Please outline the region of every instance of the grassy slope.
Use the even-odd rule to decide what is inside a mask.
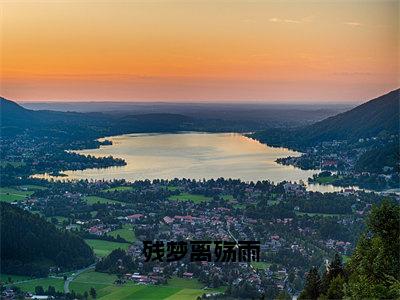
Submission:
[[[14,285],[21,288],[24,291],[31,292],[35,292],[35,287],[38,286],[42,286],[46,291],[48,288],[48,286],[54,286],[57,292],[58,291],[63,292],[64,284],[64,280],[61,278],[54,278],[48,277],[46,278],[42,278],[30,280],[24,282],[20,282],[15,284]]]
[[[174,277],[175,278],[170,279],[167,285],[156,286],[150,285],[139,285],[129,282],[121,286],[114,285],[114,282],[117,277],[114,275],[96,272],[92,270],[81,274],[70,284],[70,289],[82,294],[86,291],[89,291],[92,286],[97,290],[97,298],[102,300],[119,299],[167,299],[172,300],[177,299],[181,299],[185,300],[190,299],[195,299],[205,293],[218,292],[222,292],[225,288],[204,290],[204,285],[195,279],[186,279]]]
[[[9,202],[20,201],[25,199],[34,193],[32,192],[34,191],[25,191],[12,188],[4,187],[0,187],[0,201],[5,202]]]
[[[106,256],[112,252],[114,250],[120,248],[126,250],[129,246],[131,244],[125,243],[120,243],[108,241],[93,239],[85,239],[85,241],[89,246],[93,248],[94,252],[97,256],[102,257]]]
[[[134,242],[136,239],[134,231],[132,226],[128,224],[124,224],[122,229],[114,230],[107,234],[116,238],[118,234],[119,236],[130,242]]]
[[[90,292],[89,291],[92,287],[96,289],[98,297],[108,294],[106,291],[102,292],[100,291],[114,285],[113,284],[117,277],[118,276],[104,273],[96,272],[91,270],[80,274],[70,285],[70,290],[73,290],[78,293],[82,294],[86,291]]]

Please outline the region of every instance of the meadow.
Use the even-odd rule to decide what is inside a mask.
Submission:
[[[121,243],[102,240],[94,239],[85,239],[85,241],[93,250],[96,256],[103,257],[108,255],[109,254],[114,250],[120,248],[124,250],[128,249],[128,248],[130,244],[126,243]]]
[[[250,263],[252,264],[251,265],[256,269],[267,270],[270,266],[271,264],[266,262],[258,261],[260,262],[255,261]]]
[[[62,278],[46,277],[48,278],[29,279],[25,281],[22,281],[14,283],[14,285],[20,288],[24,291],[29,292],[35,292],[35,287],[37,286],[41,286],[46,290],[47,290],[49,286],[53,286],[56,290],[57,291],[63,292],[64,290],[64,281]]]
[[[111,204],[122,203],[118,201],[105,198],[96,196],[87,196],[83,198],[87,203],[91,205],[99,203],[102,204]]]
[[[89,291],[91,287],[95,288],[97,293],[97,299],[105,300],[118,299],[170,299],[168,300],[181,299],[185,300],[194,299],[206,293],[212,293],[223,292],[225,288],[215,289],[204,289],[204,285],[196,279],[186,279],[174,277],[168,281],[168,284],[155,286],[156,285],[139,285],[132,282],[128,282],[121,286],[115,285],[114,282],[117,278],[116,276],[97,272],[91,270],[83,273],[76,277],[74,281],[70,284],[70,289],[82,294],[86,291]]]
[[[25,199],[34,193],[34,191],[28,190],[24,190],[6,187],[0,187],[0,201],[5,202],[11,202],[20,201]]]
[[[132,225],[128,224],[124,224],[122,229],[118,229],[110,232],[107,234],[116,238],[118,235],[122,238],[129,242],[134,242],[136,239],[134,230]]]
[[[114,283],[118,276],[105,273],[96,272],[93,270],[88,271],[84,272],[79,275],[71,282],[69,287],[71,291],[75,291],[77,293],[83,294],[86,290],[88,293],[91,287],[95,288],[97,292],[97,296],[100,297],[107,294],[107,287],[113,287]]]
[[[169,200],[180,201],[191,201],[195,203],[199,203],[209,201],[213,198],[205,196],[204,195],[187,193],[181,193],[178,195],[174,195],[169,197]]]
[[[43,186],[30,184],[31,185],[22,185],[18,187],[21,189],[25,189],[29,191],[44,190],[45,190],[48,188]]]

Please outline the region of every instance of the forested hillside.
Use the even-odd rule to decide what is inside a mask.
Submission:
[[[58,267],[62,270],[76,269],[87,266],[94,262],[94,256],[90,247],[79,237],[71,233],[58,230],[55,226],[36,215],[6,203],[0,201],[1,219],[1,269],[2,273],[11,274],[18,274],[38,276],[47,276],[50,267]]]
[[[400,121],[399,100],[399,88],[380,97],[369,101],[353,109],[308,126],[294,129],[270,129],[254,133],[249,136],[272,146],[291,148],[303,152],[302,156],[295,158],[291,157],[279,159],[279,163],[296,166],[305,169],[319,169],[340,172],[333,176],[322,176],[309,180],[315,183],[328,183],[337,186],[356,186],[369,189],[380,190],[399,188],[400,155],[399,150],[399,127]]]
[[[386,200],[379,206],[374,206],[367,220],[367,231],[362,235],[350,260],[345,266],[342,265],[341,258],[337,255],[329,265],[321,276],[316,268],[312,268],[308,273],[306,285],[299,298],[302,299],[341,299],[345,298],[354,299],[398,299],[400,296],[400,260],[399,256],[400,242],[400,207],[395,203]]]
[[[313,146],[321,142],[336,140],[346,140],[353,141],[362,138],[367,138],[383,134],[399,134],[399,89],[398,89],[375,99],[369,101],[351,110],[326,119],[306,127],[289,130],[266,130],[255,133],[253,137],[268,144],[278,146],[286,146],[296,148],[303,148],[306,146]]]

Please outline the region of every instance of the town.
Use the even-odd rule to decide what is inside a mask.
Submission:
[[[119,277],[114,283],[122,287],[128,281],[141,285],[165,285],[173,277],[199,280],[210,292],[203,292],[211,298],[221,294],[230,295],[234,297],[248,296],[274,298],[280,294],[295,295],[301,291],[307,270],[313,265],[322,265],[333,258],[337,252],[345,261],[354,248],[358,237],[364,228],[364,218],[374,204],[379,204],[385,197],[399,201],[399,196],[392,194],[382,195],[349,189],[336,193],[308,192],[302,184],[287,182],[276,184],[266,181],[253,183],[230,179],[222,179],[197,181],[188,179],[162,180],[128,182],[124,180],[108,181],[50,181],[28,178],[12,188],[2,188],[2,192],[8,195],[11,204],[44,218],[60,229],[70,231],[82,237],[93,250],[97,257],[96,272],[114,273]],[[175,262],[146,262],[143,253],[143,241],[166,241],[208,240],[235,241],[243,240],[260,241],[260,262],[191,262],[189,256]],[[50,268],[47,275],[56,276],[69,270]],[[17,201],[14,195],[23,195]]]

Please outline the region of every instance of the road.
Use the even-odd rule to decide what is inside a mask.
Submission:
[[[238,241],[233,235],[230,231],[230,226],[228,222],[226,225],[228,234],[234,239],[237,245],[238,245]]]
[[[87,267],[76,271],[69,277],[67,279],[64,283],[64,293],[69,293],[69,286],[72,281],[80,274],[88,270],[93,269],[94,269],[95,265],[96,264],[93,264]]]

